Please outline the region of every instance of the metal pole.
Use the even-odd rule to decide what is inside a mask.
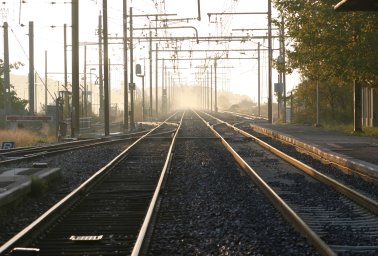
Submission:
[[[273,123],[272,99],[273,95],[272,94],[272,28],[271,30],[272,22],[272,10],[271,12],[272,5],[271,0],[268,0],[268,122]]]
[[[133,57],[133,23],[132,8],[130,8],[130,53],[130,87],[129,85],[130,91],[130,101],[131,107],[130,126],[133,131],[135,129],[134,116],[134,89],[135,91],[134,76]]]
[[[64,24],[64,86],[65,90],[67,90],[68,82],[68,75],[67,58],[67,26],[68,25]]]
[[[155,92],[156,108],[156,118],[158,118],[158,45],[156,42],[156,50],[155,55],[156,53],[155,67],[156,71],[155,72],[155,81],[156,83],[155,88]]]
[[[213,67],[211,64],[210,75],[210,110],[212,113],[213,109],[213,87],[212,89],[213,82]]]
[[[205,84],[205,80],[203,78],[203,74],[201,74],[201,85],[202,97],[201,95],[202,101],[202,109],[205,110],[206,108],[206,97]]]
[[[10,94],[10,76],[9,55],[9,48],[8,27],[8,23],[4,21],[4,77],[3,100],[4,117],[6,116],[5,115],[9,114],[10,100],[9,96]],[[10,112],[12,112],[12,110],[10,107]]]
[[[144,121],[145,115],[145,83],[144,78],[145,80],[145,73],[142,77],[142,121]],[[144,70],[143,72],[145,72]]]
[[[198,20],[201,21],[201,15],[200,4],[200,0],[197,0],[197,4],[198,14]]]
[[[207,95],[206,99],[207,103],[207,110],[209,110],[209,98],[210,94],[209,87],[210,89],[209,84],[209,71],[207,68],[206,79],[206,87]]]
[[[110,119],[109,116],[109,71],[108,44],[108,35],[107,8],[107,0],[103,0],[103,30],[104,52],[104,97],[104,109],[105,131],[105,136],[108,136],[110,131],[109,126]]]
[[[89,82],[90,84],[90,106],[89,110],[90,108],[89,115],[93,116],[92,115],[92,111],[93,101],[92,95],[93,95],[92,78],[92,70],[91,68],[89,72],[90,78],[89,76],[90,80]]]
[[[47,116],[47,84],[48,83],[47,76],[47,63],[48,65],[47,58],[47,50],[45,50],[45,100],[44,98],[45,102],[45,113]]]
[[[102,23],[102,17],[100,14],[99,18],[99,22],[98,27],[99,27],[98,31],[99,57],[99,114],[101,120],[104,116],[104,105],[103,78],[103,59],[102,40],[103,36]]]
[[[285,37],[285,29],[284,18],[282,15],[282,49],[283,65],[283,91],[284,107],[283,118],[283,122],[286,123],[286,118],[287,120],[286,113],[287,104],[286,99],[286,58]]]
[[[151,122],[152,116],[152,108],[153,104],[152,89],[153,84],[152,86],[153,81],[152,76],[152,31],[149,31],[150,35],[149,48],[150,46],[149,53],[149,70],[150,76],[149,74],[150,90],[150,97],[149,110],[149,114],[150,120]]]
[[[214,96],[215,100],[215,106],[214,108],[215,112],[218,112],[217,99],[217,59],[214,59],[214,72],[215,88],[215,92]]]
[[[34,113],[34,86],[35,88],[34,81],[34,24],[31,20],[29,23],[29,112],[32,116]]]
[[[75,134],[80,134],[80,120],[79,97],[79,82],[80,84],[79,77],[79,0],[72,0],[72,46],[72,89],[73,121],[72,137],[75,137]]]
[[[88,115],[88,101],[87,90],[88,92],[87,83],[86,75],[87,63],[87,46],[85,43],[84,48],[84,69],[83,73],[84,93],[84,116],[87,117]]]
[[[319,79],[317,79],[316,82],[316,127],[320,126],[320,121],[319,116],[320,112],[319,97]]]
[[[128,66],[127,55],[128,57],[127,48],[127,0],[123,0],[123,48],[124,60],[123,58],[124,66],[124,129],[126,132],[129,128],[129,123],[128,125],[129,119],[128,98],[129,89],[128,86]]]
[[[108,99],[109,105],[108,103],[109,107],[109,120],[111,117],[111,113],[110,115],[112,101],[111,94],[112,89],[111,86],[112,77],[111,76],[111,60],[109,57],[108,62],[108,89],[109,97],[108,95],[109,101]]]
[[[174,83],[173,75],[171,75],[171,109],[172,111],[175,107],[175,81]]]
[[[170,73],[171,72],[167,71],[167,67],[165,67],[166,73],[166,81],[167,97],[167,113],[169,113],[170,109],[170,103],[171,95],[170,97],[171,92],[170,77]]]
[[[162,106],[162,114],[165,114],[165,110],[164,105],[165,100],[164,95],[165,97],[164,90],[165,86],[164,79],[165,78],[164,74],[165,66],[164,67],[165,63],[164,63],[165,61],[163,57],[161,70],[162,78],[161,76],[162,90],[162,98],[161,102]]]
[[[261,116],[261,104],[260,100],[261,100],[261,69],[261,63],[260,48],[261,46],[259,41],[258,46],[258,116]]]
[[[35,113],[38,112],[38,107],[36,103],[37,101],[38,103],[38,88],[37,77],[37,73],[35,70],[34,75],[34,86],[35,84],[34,89],[34,104],[35,102],[34,107],[35,105],[34,110]]]
[[[360,80],[355,79],[354,82],[353,90],[354,106],[354,132],[361,132],[362,130],[362,106],[361,104],[362,100],[361,83],[358,81]]]

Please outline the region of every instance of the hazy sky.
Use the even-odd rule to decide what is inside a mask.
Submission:
[[[54,4],[47,0],[29,0],[20,6],[20,1],[8,0],[2,2],[1,7],[2,21],[9,21],[10,62],[20,61],[26,64],[24,68],[12,73],[28,73],[28,21],[34,21],[35,45],[35,69],[43,78],[45,69],[44,58],[45,51],[48,51],[48,69],[49,77],[53,77],[53,73],[63,72],[63,24],[71,24],[71,5],[59,0]],[[267,28],[267,15],[212,15],[209,21],[208,13],[231,12],[267,12],[267,0],[235,0],[208,1],[201,0],[201,21],[193,20],[187,23],[172,23],[168,26],[196,26],[200,36],[217,36],[244,35],[248,32],[236,31],[235,29],[246,29]],[[246,94],[256,101],[257,89],[257,59],[243,60],[223,61],[217,65],[223,68],[218,69],[219,85],[220,90],[230,90],[237,93]],[[133,14],[153,14],[163,12],[178,15],[170,18],[197,18],[197,0],[178,1],[174,0],[143,0],[133,1],[129,0],[128,5],[133,8]],[[97,42],[97,37],[95,33],[98,26],[98,17],[101,9],[102,1],[98,0],[80,0],[80,42]],[[257,41],[263,44],[263,48],[267,46],[267,41],[259,40],[252,40],[245,42],[222,42],[214,43],[202,42],[198,45],[194,42],[179,42],[174,44],[163,42],[159,43],[159,49],[170,49],[174,46],[183,49],[257,49]],[[169,67],[180,67],[180,79],[181,83],[194,84],[197,80],[196,73],[200,72],[199,65],[205,65],[204,61],[168,61],[164,63]],[[122,0],[108,0],[109,32],[111,37],[122,36]],[[115,64],[122,64],[122,45],[111,45],[109,51],[110,62],[113,64],[111,76],[113,77],[111,87],[120,88],[122,81],[122,67]],[[148,57],[148,43],[135,41],[135,61],[143,65],[143,59]],[[267,64],[265,51],[260,55],[265,58],[262,62],[262,100],[265,101],[267,96]],[[194,36],[194,29],[179,29],[175,30],[158,31],[160,36]],[[97,46],[87,46],[87,56],[88,70],[98,62]],[[202,58],[214,56],[215,52],[184,52],[179,52],[179,58]],[[256,53],[247,51],[243,53],[230,51],[222,54],[234,58],[257,57]],[[134,27],[144,28],[149,26],[150,20],[144,17],[134,18]],[[288,92],[297,83],[297,76],[288,76],[287,81]],[[172,59],[172,52],[160,53],[159,58]],[[81,47],[80,52],[80,70],[83,70],[84,53]],[[134,32],[135,37],[149,34],[148,30]],[[252,35],[265,35],[265,32],[256,31],[248,33]],[[71,36],[71,30],[67,29],[68,41]],[[277,75],[273,73],[273,83],[277,80]],[[278,42],[274,42],[274,48],[278,48]],[[69,71],[71,69],[69,51]],[[0,50],[3,59],[3,46]],[[62,76],[54,78],[63,80]],[[273,55],[277,57],[277,51]],[[145,64],[148,68],[148,60]],[[174,73],[173,69],[169,72]]]

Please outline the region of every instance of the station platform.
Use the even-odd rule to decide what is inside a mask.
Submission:
[[[264,122],[251,124],[251,128],[255,131],[269,136],[274,137],[303,149],[319,157],[320,158],[338,165],[346,166],[351,171],[372,176],[378,179],[378,138],[374,137],[367,137],[351,135],[335,131],[329,131],[324,128],[304,125],[280,124],[271,124]]]
[[[32,188],[33,182],[38,182],[38,180],[50,180],[56,177],[60,172],[59,168],[33,168],[13,168],[5,170],[0,173],[0,207],[13,202],[25,196],[31,192]]]

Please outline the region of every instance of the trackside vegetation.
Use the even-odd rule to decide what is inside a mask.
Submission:
[[[340,124],[351,124],[353,120],[353,80],[359,80],[363,87],[378,88],[378,14],[374,12],[335,12],[334,7],[340,0],[273,0],[280,16],[275,22],[277,26],[281,26],[282,16],[284,21],[286,48],[286,72],[290,73],[294,70],[300,71],[301,81],[293,91],[294,122],[315,124],[316,116],[316,86],[319,85],[320,105],[320,116],[322,123],[339,125]],[[284,70],[285,66],[276,63],[276,67],[280,70]]]

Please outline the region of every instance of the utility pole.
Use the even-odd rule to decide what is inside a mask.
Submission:
[[[29,23],[29,113],[30,115],[34,115],[34,24],[31,20]]]
[[[103,0],[103,30],[104,52],[104,103],[104,109],[105,131],[105,136],[108,136],[110,131],[109,126],[109,75],[109,71],[108,44],[108,35],[107,8],[107,0]]]
[[[209,108],[210,104],[210,93],[211,95],[209,80],[209,70],[207,69],[206,81],[207,87],[207,110],[211,109]]]
[[[171,107],[173,106],[171,106],[172,102],[171,104],[172,98],[172,79],[171,79],[172,77],[171,72],[168,71],[168,78],[167,76],[168,84],[168,101],[167,108],[169,113],[171,111]]]
[[[153,81],[152,76],[152,31],[149,32],[150,37],[149,46],[149,68],[150,76],[149,74],[150,90],[150,96],[149,113],[150,121],[152,121],[152,108],[153,104],[152,89],[153,84],[152,86]]]
[[[145,74],[145,66],[143,69],[142,84],[142,121],[146,120],[145,119],[145,80],[144,82]]]
[[[155,67],[156,70],[155,75],[155,79],[156,83],[155,88],[155,92],[156,96],[155,94],[156,104],[156,108],[155,115],[156,113],[156,118],[158,118],[158,43],[156,43],[156,53],[155,51],[156,56],[155,59],[156,57],[155,64],[156,62]]]
[[[127,0],[123,0],[123,49],[124,59],[123,57],[124,65],[124,131],[127,131],[129,128],[129,123],[128,125],[129,119],[128,98],[129,89],[128,86],[128,63],[127,56],[128,58],[127,49]]]
[[[47,59],[48,61],[47,56],[48,56],[47,54],[47,50],[45,50],[45,100],[44,98],[45,104],[45,113],[47,116],[47,85],[48,81],[47,78],[47,63],[48,65]]]
[[[165,70],[164,65],[165,67],[165,61],[163,58],[162,63],[161,71],[162,77],[161,76],[162,81],[161,79],[162,85],[161,83],[162,87],[162,98],[161,102],[162,106],[162,113],[164,116],[165,112],[165,85],[164,80],[165,76],[164,72]]]
[[[146,114],[145,107],[145,84],[144,79],[146,74],[145,69],[145,62],[144,60],[143,71],[140,64],[136,64],[136,74],[137,76],[142,78],[142,121],[146,120],[145,119]]]
[[[87,46],[85,43],[84,48],[84,67],[83,74],[84,92],[84,116],[87,117],[88,111],[88,103],[87,90],[88,92],[86,76],[87,64]]]
[[[130,83],[129,87],[130,91],[130,99],[131,109],[130,124],[131,130],[134,130],[135,128],[134,117],[134,92],[135,88],[134,77],[133,56],[133,17],[132,8],[130,8],[130,54]]]
[[[269,123],[273,123],[272,99],[273,95],[272,94],[272,27],[272,9],[271,11],[272,5],[271,0],[268,0],[268,119]]]
[[[102,21],[102,17],[103,16],[99,15],[98,34],[99,55],[99,115],[101,120],[104,116],[104,95],[103,88],[104,90],[103,83],[103,57],[102,42],[103,36]]]
[[[176,108],[175,99],[175,94],[176,90],[175,81],[173,77],[173,75],[171,76],[172,86],[172,103],[171,108],[174,109]]]
[[[163,86],[164,88],[163,100],[164,108],[164,114],[167,114],[168,99],[168,95],[167,80],[167,71],[165,63],[163,66],[164,66],[164,74],[163,72],[164,80]]]
[[[215,57],[214,62],[214,72],[215,88],[215,92],[214,96],[215,100],[215,105],[214,109],[216,113],[218,112],[217,99],[217,60]]]
[[[283,117],[283,121],[285,124],[287,120],[286,111],[286,104],[287,106],[286,97],[286,58],[285,37],[285,28],[284,17],[282,15],[282,50],[283,68],[283,92],[284,108]]]
[[[72,5],[72,101],[73,109],[72,107],[73,115],[73,126],[71,130],[71,136],[75,138],[75,134],[80,134],[80,121],[79,98],[79,82],[80,84],[79,77],[79,0],[72,0],[71,7]]]
[[[316,122],[315,126],[318,127],[320,126],[320,104],[319,100],[320,102],[319,91],[319,78],[317,78],[316,83]]]
[[[213,67],[211,64],[210,75],[210,111],[213,112],[213,86],[212,88],[213,84]]]
[[[261,64],[261,60],[260,49],[261,45],[259,41],[258,46],[258,116],[261,116],[261,101],[260,103],[261,97],[261,76],[260,72]]]
[[[9,114],[10,98],[10,75],[9,54],[9,48],[8,27],[8,23],[4,21],[4,83],[3,94],[3,98],[4,108],[3,106],[4,112],[4,117],[8,114]]]
[[[68,25],[64,24],[64,87],[66,91],[67,89],[68,83],[67,72],[68,74],[67,61],[67,26]]]
[[[197,0],[197,4],[198,14],[198,21],[201,21],[201,15],[200,4],[200,0]]]

